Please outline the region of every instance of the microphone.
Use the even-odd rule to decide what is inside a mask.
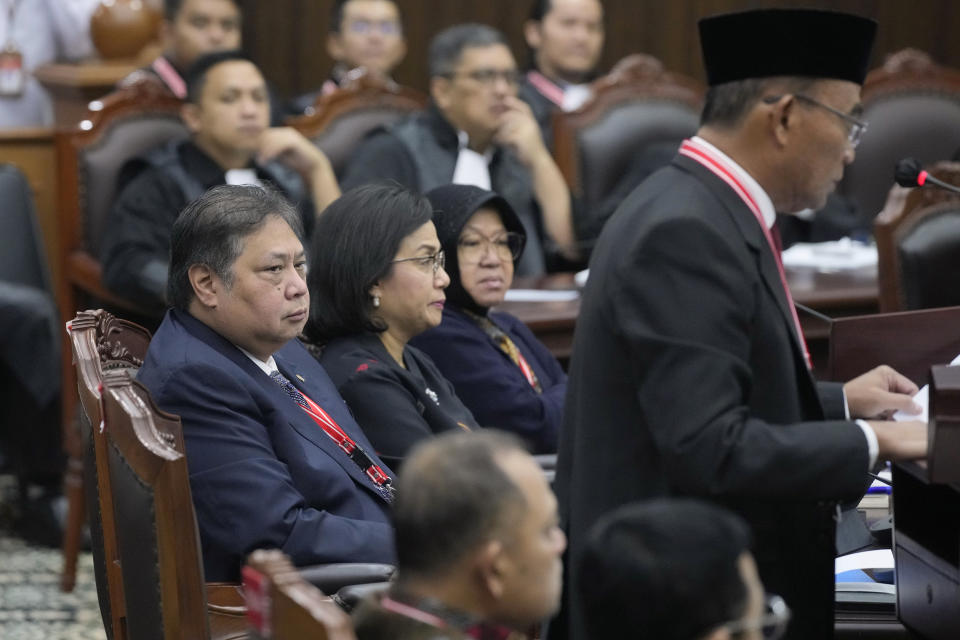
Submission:
[[[904,158],[896,164],[894,176],[897,184],[901,186],[910,188],[931,185],[956,193],[960,193],[960,188],[942,181],[929,174],[928,172],[922,169],[922,165],[914,158]]]

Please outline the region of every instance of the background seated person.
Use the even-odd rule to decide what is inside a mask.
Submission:
[[[562,578],[560,559],[566,540],[557,523],[556,501],[539,467],[513,435],[490,430],[480,432],[444,434],[416,448],[400,476],[394,517],[399,577],[385,597],[363,603],[353,615],[359,640],[406,640],[434,638],[519,638],[510,631],[527,630],[558,609]]]
[[[595,77],[604,42],[604,11],[600,0],[535,0],[531,8],[530,17],[524,24],[524,36],[531,54],[531,66],[520,87],[519,96],[530,105],[540,127],[545,141],[552,147],[552,116],[556,111],[573,112],[593,97],[589,82]]]
[[[573,590],[582,601],[589,638],[655,638],[659,640],[727,640],[733,638],[752,640],[780,638],[790,615],[779,596],[765,596],[750,549],[750,533],[745,523],[732,513],[714,505],[693,500],[662,499],[623,506],[598,521],[589,534]]]
[[[309,302],[300,215],[275,191],[249,186],[220,186],[212,189],[185,209],[174,225],[171,246],[170,309],[153,338],[138,379],[147,386],[159,407],[181,417],[207,581],[237,581],[246,555],[257,548],[279,548],[297,565],[327,562],[393,562],[392,533],[388,515],[392,494],[389,469],[378,459],[323,369],[296,338],[308,318]],[[337,430],[367,454],[349,456],[333,437]]]
[[[330,76],[319,90],[300,96],[292,101],[292,111],[302,113],[314,104],[319,97],[336,91],[346,81],[348,72],[361,68],[370,73],[388,78],[406,54],[406,45],[401,18],[400,8],[394,0],[334,0],[331,9],[326,49],[334,63]]]
[[[154,81],[178,98],[185,99],[187,95],[186,73],[198,58],[206,54],[237,49],[241,47],[242,29],[242,19],[239,0],[164,0],[164,18],[161,28],[162,53],[148,66],[129,75],[120,82],[121,87],[147,78]]]
[[[308,278],[313,304],[304,336],[323,347],[321,361],[380,457],[397,468],[413,444],[441,431],[477,428],[477,423],[428,355],[407,344],[412,337],[441,323],[448,277],[443,268],[444,257],[431,217],[430,203],[423,197],[399,185],[370,185],[349,191],[329,207],[319,219],[310,250],[311,262]]]
[[[266,85],[258,69],[244,54],[235,51],[210,54],[199,59],[188,74],[189,94],[181,114],[192,134],[191,140],[166,144],[129,163],[120,174],[118,196],[109,215],[101,250],[105,285],[117,294],[141,304],[158,317],[164,308],[171,226],[184,206],[214,185],[274,183],[299,209],[308,237],[316,214],[340,193],[327,156],[292,128],[270,128]]]
[[[490,308],[501,303],[512,282],[514,263],[523,251],[525,236],[522,226],[507,202],[497,194],[468,185],[447,185],[430,191],[427,196],[433,206],[433,219],[446,259],[446,269],[450,279],[442,324],[414,338],[411,343],[429,355],[446,378],[452,382],[457,394],[481,425],[511,431],[523,437],[536,453],[556,452],[566,390],[566,375],[557,361],[520,320],[506,313],[491,312]]]
[[[343,174],[343,189],[389,178],[422,193],[445,184],[470,184],[499,192],[512,206],[523,224],[528,238],[527,251],[517,266],[519,275],[535,275],[545,272],[548,254],[574,255],[570,195],[563,178],[541,138],[540,131],[527,104],[516,97],[520,76],[504,35],[486,25],[466,24],[445,29],[432,40],[429,51],[431,105],[427,110],[372,134],[359,148]]]

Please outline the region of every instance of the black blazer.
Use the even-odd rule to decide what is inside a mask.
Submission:
[[[859,426],[843,419],[843,391],[837,384],[817,386],[807,369],[772,253],[753,214],[727,185],[695,161],[679,155],[630,194],[606,226],[596,247],[576,329],[555,485],[569,542],[573,581],[577,580],[577,560],[588,528],[605,512],[628,502],[660,496],[699,496],[723,503],[745,516],[755,533],[755,554],[765,587],[784,596],[795,613],[790,637],[827,638],[832,634],[834,529],[832,502],[857,498],[867,488],[868,445]],[[564,611],[570,614],[572,637],[581,638],[576,599],[567,599]]]
[[[376,334],[363,333],[331,340],[323,349],[321,361],[379,456],[394,468],[398,468],[411,447],[424,438],[453,429],[473,430],[479,427],[471,413],[458,398],[451,383],[446,380],[428,355],[409,345],[404,348],[405,369],[392,358]]]

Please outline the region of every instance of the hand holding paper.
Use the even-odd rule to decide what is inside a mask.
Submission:
[[[882,365],[846,383],[844,389],[851,418],[860,418],[889,419],[895,412],[900,411],[910,415],[915,420],[921,408],[911,397],[918,392],[917,386],[910,380],[887,365]]]

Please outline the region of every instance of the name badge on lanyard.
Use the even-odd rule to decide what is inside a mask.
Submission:
[[[9,0],[6,4],[8,17],[7,26],[7,36],[0,52],[0,97],[18,97],[24,92],[26,81],[26,74],[23,63],[23,56],[13,37],[13,30],[16,11],[20,0]]]

